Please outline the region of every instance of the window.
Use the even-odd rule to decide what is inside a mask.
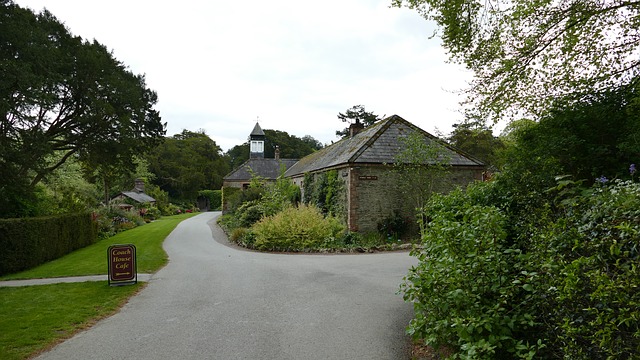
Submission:
[[[251,141],[250,147],[250,151],[253,153],[260,153],[264,152],[264,142],[260,141]]]

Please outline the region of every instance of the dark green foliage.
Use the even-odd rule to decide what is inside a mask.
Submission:
[[[294,135],[290,135],[284,131],[265,129],[265,147],[264,151],[265,158],[274,158],[276,146],[280,149],[280,158],[285,159],[299,159],[316,151],[323,147],[322,143],[307,134],[301,138]],[[249,159],[250,152],[249,149],[249,144],[248,142],[241,145],[237,145],[230,149],[226,154],[229,159],[231,168],[234,169]]]
[[[636,162],[640,156],[640,130],[638,118],[640,113],[634,104],[637,94],[635,89],[622,88],[617,91],[592,96],[588,101],[568,107],[562,106],[553,109],[536,124],[527,127],[519,131],[517,146],[510,150],[508,156],[512,166],[515,159],[521,159],[520,168],[535,174],[535,170],[528,169],[528,162],[539,161],[553,162],[555,167],[553,175],[572,175],[574,180],[586,180],[588,184],[592,184],[596,178],[605,175],[610,178],[626,176],[629,164]]]
[[[525,306],[530,288],[529,273],[519,268],[521,249],[510,243],[507,234],[507,219],[497,207],[476,205],[472,199],[485,191],[482,184],[470,186],[466,193],[459,189],[446,196],[435,193],[423,211],[429,221],[424,227],[422,242],[424,248],[413,253],[421,261],[417,267],[412,268],[403,287],[405,299],[414,303],[415,316],[408,333],[432,346],[456,345],[461,359],[501,359],[524,358],[536,352],[536,343],[525,336],[534,328],[534,314]]]
[[[169,137],[151,153],[147,157],[149,164],[149,170],[156,175],[152,182],[168,193],[172,200],[188,202],[195,202],[199,191],[209,189],[218,189],[222,187],[222,179],[230,170],[219,146],[207,135],[203,132],[192,132],[185,129],[182,133]]]
[[[208,200],[209,208],[212,210],[220,210],[222,205],[222,190],[203,190],[198,193],[199,198],[202,197],[207,199]]]
[[[397,240],[402,239],[405,234],[410,230],[410,225],[409,221],[402,216],[399,211],[395,210],[392,215],[384,219],[378,223],[378,232],[383,236],[389,241]]]
[[[304,197],[303,202],[306,204],[311,204],[319,208],[324,214],[333,216],[346,222],[346,210],[345,206],[346,190],[344,181],[339,178],[337,170],[331,170],[326,172],[313,174],[305,174],[303,185],[304,191]]]
[[[97,224],[92,218],[92,214],[85,213],[81,214],[70,214],[45,217],[13,219],[0,219],[0,249],[0,275],[16,272],[30,268],[65,255],[75,250],[94,243],[97,239]]]
[[[464,122],[466,123],[455,124],[454,129],[447,139],[448,142],[457,149],[465,152],[482,161],[488,169],[496,170],[500,166],[498,152],[505,147],[500,138],[494,136],[492,130],[480,123]]]
[[[157,111],[152,108],[157,101],[157,95],[146,87],[144,76],[132,74],[104,45],[74,36],[51,13],[44,11],[37,15],[10,2],[2,1],[0,7],[0,149],[0,216],[30,216],[35,186],[72,157],[76,157],[91,169],[97,169],[103,177],[116,171],[120,173],[135,169],[133,157],[153,147],[164,134],[164,126]],[[61,154],[53,160],[52,154]]]
[[[549,345],[566,358],[577,359],[620,359],[633,358],[640,350],[640,325],[636,320],[640,315],[640,295],[637,290],[640,285],[640,275],[638,267],[640,261],[640,183],[616,181],[612,186],[597,186],[581,196],[564,199],[560,208],[562,216],[536,231],[532,239],[535,262],[541,264],[540,279],[540,290],[547,289],[547,295],[553,302],[542,303],[544,311],[543,321],[554,325],[547,328]]]
[[[408,331],[432,346],[454,345],[459,359],[482,359],[543,358],[598,359],[631,358],[640,351],[640,328],[636,320],[640,315],[638,308],[640,279],[638,275],[640,228],[640,184],[620,181],[608,186],[596,184],[593,188],[585,189],[577,182],[561,179],[551,188],[541,192],[535,184],[528,187],[513,182],[514,176],[504,175],[489,183],[479,183],[445,196],[435,195],[424,210],[426,221],[423,236],[423,249],[415,252],[421,263],[411,270],[403,287],[405,299],[414,302],[416,315]]]

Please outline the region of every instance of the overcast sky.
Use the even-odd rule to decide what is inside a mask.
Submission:
[[[472,75],[460,66],[446,63],[447,57],[438,38],[429,39],[435,27],[410,9],[389,8],[390,0],[327,0],[321,1],[277,0],[210,1],[198,0],[166,1],[134,0],[89,1],[85,0],[15,0],[18,5],[39,11],[46,7],[75,34],[90,40],[95,39],[112,50],[115,56],[135,73],[146,75],[147,85],[159,94],[157,107],[167,125],[167,135],[173,135],[185,129],[194,131],[202,129],[225,151],[246,141],[258,117],[261,128],[284,131],[299,137],[310,135],[325,144],[338,140],[334,132],[347,126],[336,117],[338,113],[359,104],[380,116],[397,114],[427,131],[449,133],[452,125],[463,118],[458,109],[459,96],[454,92],[463,88]]]

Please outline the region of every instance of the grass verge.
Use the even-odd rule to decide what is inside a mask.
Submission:
[[[0,288],[0,359],[12,360],[17,359],[25,359],[71,336],[78,331],[90,326],[97,321],[114,313],[133,295],[142,288],[143,284],[128,286],[109,287],[105,282],[73,283],[20,287],[11,288],[7,287]]]
[[[167,256],[162,247],[163,241],[180,222],[197,214],[195,213],[187,213],[185,214],[163,217],[151,223],[128,230],[84,248],[73,252],[65,256],[25,271],[0,277],[0,280],[29,279],[108,274],[107,261],[107,250],[110,245],[117,244],[134,244],[136,248],[138,273],[153,273],[159,269],[167,263]]]
[[[144,284],[110,287],[106,281],[98,282],[72,283],[19,287],[0,287],[0,359],[26,359],[70,337],[77,332],[90,326],[97,321],[114,313],[142,288]],[[69,254],[63,257],[26,271],[1,277],[0,280],[59,277],[107,274],[107,248],[113,244],[135,244],[137,249],[138,273],[153,273],[167,263],[167,256],[162,247],[164,240],[180,222],[195,215],[188,213],[174,216],[164,217],[151,223],[121,233]]]

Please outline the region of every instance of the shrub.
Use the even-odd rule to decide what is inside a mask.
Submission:
[[[616,181],[612,186],[596,186],[591,192],[564,202],[562,219],[549,224],[535,240],[538,262],[550,265],[544,275],[544,288],[549,289],[555,306],[546,311],[550,314],[547,320],[556,326],[549,330],[549,338],[554,339],[553,346],[563,353],[566,358],[579,359],[609,359],[632,358],[640,352],[640,326],[637,320],[640,316],[640,294],[637,290],[640,286],[640,247],[640,183]]]
[[[343,225],[336,219],[332,217],[324,218],[319,209],[313,206],[302,205],[298,207],[290,207],[275,215],[264,218],[254,225],[253,230],[255,237],[255,248],[263,250],[288,251],[299,251],[312,248],[319,248],[321,244],[327,241],[331,238],[340,236],[345,229]]]
[[[434,195],[423,211],[431,219],[424,229],[422,240],[423,249],[412,252],[420,261],[419,265],[411,269],[402,287],[405,299],[414,303],[415,315],[407,331],[413,336],[424,340],[426,344],[437,347],[444,345],[457,345],[459,358],[466,359],[513,358],[528,358],[534,355],[537,347],[529,343],[520,336],[534,325],[533,315],[519,305],[532,289],[528,279],[530,273],[517,271],[521,250],[509,245],[505,228],[507,217],[494,207],[472,204],[463,191],[458,189],[447,196]]]

